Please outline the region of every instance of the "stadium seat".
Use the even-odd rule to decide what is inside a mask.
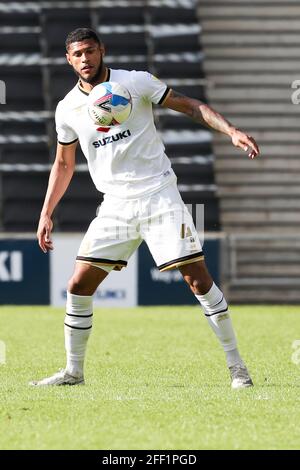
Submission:
[[[214,180],[214,173],[212,163],[208,160],[206,164],[188,163],[190,164],[178,163],[173,163],[173,168],[178,176],[178,184],[198,184],[200,180],[203,185],[213,184]]]
[[[60,231],[80,231],[85,232],[93,219],[96,215],[96,211],[99,204],[99,199],[77,200],[75,205],[73,200],[68,199],[64,199],[61,203],[57,209],[56,214],[57,226]]]
[[[6,83],[6,100],[5,111],[16,110],[16,111],[29,110],[44,110],[44,100],[42,78],[42,71],[41,66],[37,65],[38,66],[25,65],[27,66],[18,65],[14,66],[6,65],[5,67],[1,67],[1,79]]]
[[[9,142],[5,144],[0,144],[0,162],[10,164],[42,164],[49,163],[49,148],[45,142],[35,142],[37,143],[26,142],[17,144],[13,144]]]
[[[8,231],[36,231],[40,213],[42,206],[45,192],[47,187],[48,177],[48,173],[25,172],[17,173],[13,171],[7,172],[2,180],[3,213],[2,218],[4,229]]]
[[[45,121],[41,120],[36,121],[24,118],[24,120],[18,119],[11,119],[10,120],[8,116],[7,120],[0,119],[0,134],[6,137],[13,134],[22,136],[28,134],[37,136],[42,135],[46,136],[47,133]]]
[[[7,27],[37,27],[40,25],[39,20],[39,14],[38,9],[34,10],[25,10],[20,8],[10,12],[8,8],[5,12],[5,9],[1,10],[0,21],[0,28]]]
[[[88,172],[87,171],[83,172],[78,171],[77,172],[75,168],[75,172],[69,187],[64,197],[64,199],[77,202],[81,200],[92,200],[99,204],[102,200],[102,195],[97,190]]]
[[[154,65],[157,76],[163,79],[174,78],[204,78],[204,74],[201,62],[197,60],[189,62],[185,62],[184,58],[174,61],[170,61],[167,57],[163,58],[159,60],[158,59],[154,60]],[[184,66],[182,65],[184,61]]]
[[[194,23],[198,24],[198,20],[195,8],[188,8],[174,7],[161,6],[157,7],[149,7],[147,10],[151,18],[151,23],[155,25],[156,24],[163,23],[167,24],[174,23],[185,23],[189,24]]]
[[[106,52],[107,56],[112,55],[142,55],[147,56],[147,48],[145,34],[144,32],[132,33],[128,32],[122,33],[118,33],[114,32],[105,34],[101,33],[101,27],[100,29],[100,36],[106,48]]]
[[[72,71],[71,67],[67,63],[63,65],[51,65],[48,67],[49,79],[51,83],[51,89],[49,90],[51,101],[51,107],[53,111],[56,107],[58,102],[59,101],[64,98],[67,92],[69,92],[76,84],[78,80],[75,75]]]
[[[165,144],[166,152],[170,157],[172,157],[184,155],[191,156],[199,154],[204,155],[209,155],[212,151],[210,142],[203,142],[200,144],[199,142],[193,143],[188,143],[183,141],[182,143],[173,143]]]
[[[144,8],[142,7],[128,6],[116,8],[113,4],[110,6],[104,6],[95,10],[98,15],[98,25],[109,25],[120,24],[127,25],[134,24],[139,25],[144,24],[145,17],[144,16]]]
[[[205,231],[219,231],[221,228],[218,213],[219,215],[219,201],[214,191],[205,189],[201,190],[193,191],[186,189],[182,189],[180,184],[179,188],[180,188],[182,199],[188,206],[190,211],[192,208],[192,214],[195,221],[197,220],[196,215],[196,208],[197,204],[203,205],[204,215],[204,223]]]
[[[12,32],[11,34],[6,34],[0,31],[0,54],[6,54],[35,53],[40,51],[40,35],[37,33],[33,33],[29,32],[20,34]]]
[[[13,200],[7,200],[4,205],[2,219],[3,227],[5,231],[14,232],[31,232],[35,233],[37,229],[39,218],[40,212],[42,207],[43,201],[42,199],[38,200],[25,200],[15,199]]]
[[[202,127],[204,130],[204,126],[198,125],[200,124],[179,113],[170,114],[160,115],[159,118],[159,125],[161,129],[176,129],[180,130],[189,129],[194,129],[198,130]]]
[[[22,201],[29,200],[39,200],[43,198],[47,188],[48,180],[48,176],[49,176],[47,172],[31,172],[29,171],[16,173],[12,171],[5,174],[5,177],[2,181],[2,185],[3,197],[4,201],[11,200],[16,200],[21,199]]]
[[[91,27],[91,17],[89,9],[75,9],[66,8],[55,9],[52,8],[48,9],[44,9],[42,14],[43,26],[43,32],[46,38],[46,49],[48,57],[64,57],[65,53],[65,40],[68,33],[73,30],[80,27]]]
[[[161,35],[152,36],[153,44],[156,52],[162,53],[194,52],[198,52],[200,49],[199,39],[198,34],[188,34],[188,25],[185,35],[176,35],[176,25],[175,25],[172,32],[165,35],[163,33],[163,29]]]

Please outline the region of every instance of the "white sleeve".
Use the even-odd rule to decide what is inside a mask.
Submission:
[[[67,145],[75,142],[75,141],[79,139],[74,130],[70,127],[68,125],[65,121],[64,114],[65,114],[62,108],[61,103],[62,102],[59,102],[56,109],[55,118],[57,137],[58,142],[63,145]]]
[[[162,104],[167,96],[170,90],[170,88],[163,82],[150,73],[142,71],[136,71],[134,77],[134,84],[135,88],[139,95],[147,99],[155,104]]]

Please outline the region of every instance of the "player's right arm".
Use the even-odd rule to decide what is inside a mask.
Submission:
[[[72,178],[75,167],[75,154],[78,141],[71,144],[65,145],[57,144],[56,158],[51,170],[49,178],[48,186],[43,206],[40,217],[37,233],[38,243],[43,252],[54,249],[51,239],[51,233],[53,226],[52,215],[55,208],[66,191]]]
[[[172,90],[170,92],[166,97],[162,104],[163,106],[182,113],[185,114],[193,119],[197,122],[207,125],[212,128],[227,135],[231,138],[233,145],[242,149],[247,152],[250,158],[253,159],[259,155],[259,148],[254,138],[234,126],[229,122],[219,113],[206,104],[198,100],[190,98]]]

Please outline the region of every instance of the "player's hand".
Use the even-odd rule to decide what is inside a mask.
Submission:
[[[48,215],[41,215],[38,227],[37,234],[38,242],[40,247],[44,253],[48,253],[46,252],[53,249],[53,244],[51,240],[51,232],[53,227],[53,223],[51,219]]]
[[[259,148],[255,140],[250,136],[246,134],[238,129],[234,129],[231,135],[233,145],[242,149],[246,152],[250,152],[248,154],[249,158],[253,159],[259,155]]]

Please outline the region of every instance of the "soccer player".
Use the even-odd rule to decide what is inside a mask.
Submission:
[[[92,300],[94,292],[111,270],[119,270],[127,266],[127,261],[144,239],[147,244],[160,271],[177,267],[201,306],[205,316],[224,350],[231,377],[231,388],[242,388],[254,385],[237,348],[237,344],[226,301],[223,294],[213,281],[206,267],[200,241],[191,216],[183,202],[177,188],[175,175],[154,124],[152,108],[153,103],[182,113],[227,135],[235,146],[247,152],[251,160],[259,154],[258,146],[253,138],[236,128],[206,104],[182,95],[171,89],[164,83],[147,72],[109,69],[104,62],[105,48],[94,31],[86,28],[80,28],[69,33],[66,40],[66,59],[79,79],[76,85],[58,104],[56,112],[56,126],[58,137],[56,158],[50,174],[48,187],[40,218],[37,234],[39,245],[44,252],[53,249],[51,234],[53,226],[51,218],[55,208],[67,189],[75,169],[75,151],[79,142],[86,158],[91,176],[97,189],[105,194],[96,218],[91,223],[82,241],[76,261],[76,267],[68,285],[65,324],[65,346],[67,358],[66,367],[52,376],[30,383],[37,386],[84,384],[84,361],[88,339],[91,333],[93,312]],[[87,113],[87,98],[94,86],[107,81],[119,82],[131,92],[133,107],[130,117],[121,128],[112,127],[107,133],[93,124]],[[111,139],[103,138],[112,135]]]

